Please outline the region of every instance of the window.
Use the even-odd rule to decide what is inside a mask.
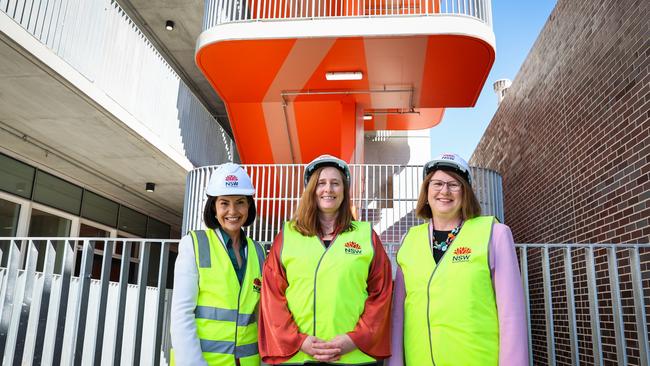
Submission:
[[[88,219],[113,227],[115,227],[117,223],[119,204],[86,190],[84,192],[81,210],[81,216]]]
[[[155,219],[67,181],[0,153],[0,237],[30,236],[35,237],[64,237],[72,235],[86,237],[114,237],[118,231],[129,237],[168,238],[172,235],[170,225]],[[175,231],[175,237],[180,236]]]
[[[37,170],[33,200],[35,201],[61,210],[75,215],[79,215],[81,204],[82,192],[82,188],[74,185],[54,176]]]
[[[35,168],[1,154],[0,155],[0,190],[8,192],[24,198],[30,198],[31,196],[35,170]]]
[[[149,264],[148,285],[151,286],[157,286],[161,251],[162,242],[152,242],[148,243],[150,250]],[[150,217],[149,216],[147,228],[147,238],[168,239],[170,236],[170,226]]]
[[[42,211],[36,209],[32,209],[28,236],[33,237],[65,237],[70,236],[71,220]]]
[[[96,279],[100,279],[103,259],[104,254],[112,257],[113,253],[104,253],[104,241],[96,241],[95,244],[92,263],[91,278]],[[80,223],[79,237],[92,238],[111,238],[111,232],[94,226],[83,223]],[[79,274],[81,266],[83,253],[83,242],[80,240],[77,244],[75,263],[75,276]],[[113,264],[111,271],[115,270],[114,266]],[[115,281],[112,275],[110,280]]]
[[[32,208],[30,221],[29,232],[28,236],[33,237],[69,237],[72,224],[72,220],[55,214]],[[70,244],[63,240],[53,240],[52,244],[55,250],[54,273],[60,273],[61,265],[65,246]],[[36,271],[44,271],[44,262],[45,256],[42,248],[48,243],[44,240],[34,240],[34,243],[39,250],[39,254],[37,258]]]
[[[100,228],[82,223],[81,222],[79,233],[79,237],[107,237],[105,238],[111,237],[111,235],[110,231],[104,230]],[[98,248],[96,249],[100,249],[102,248]]]
[[[147,224],[147,238],[168,239],[170,238],[170,227],[171,226],[150,217],[149,216]]]
[[[20,210],[20,205],[15,203],[0,199],[0,237],[8,237],[15,236],[17,231],[18,221]]]
[[[138,280],[138,274],[140,243],[132,241],[116,241],[115,251],[116,255],[113,257],[119,259],[116,260],[117,266],[116,268],[120,268],[121,264],[122,255],[124,251],[125,246],[130,246],[129,270],[128,283],[132,284],[136,284]],[[134,236],[127,233],[122,232],[117,234],[119,238],[133,238]]]
[[[134,234],[140,237],[146,237],[147,221],[147,216],[140,213],[127,207],[121,206],[119,212],[118,229]]]

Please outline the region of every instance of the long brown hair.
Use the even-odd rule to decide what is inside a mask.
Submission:
[[[481,215],[481,207],[475,194],[468,182],[458,174],[451,171],[445,170],[444,171],[462,184],[461,217],[463,220],[467,220]],[[431,177],[435,174],[435,169],[425,177],[421,185],[415,212],[418,217],[425,220],[432,218],[432,212],[428,202],[428,189]]]
[[[300,199],[298,207],[293,218],[293,227],[304,236],[315,236],[321,234],[320,223],[318,217],[318,207],[315,196],[316,189],[320,175],[325,166],[317,169],[311,176]],[[337,169],[340,174],[344,189],[344,195],[342,203],[338,210],[335,226],[335,231],[338,232],[348,231],[353,229],[352,224],[353,216],[351,206],[349,183],[342,173]]]

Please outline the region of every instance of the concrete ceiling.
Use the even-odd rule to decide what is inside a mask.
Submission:
[[[202,101],[212,114],[217,117],[221,125],[232,138],[232,133],[224,105],[211,86],[195,64],[194,55],[196,41],[202,30],[204,0],[117,0],[118,3],[136,23],[168,61],[186,83]],[[166,31],[165,26],[166,20],[172,20],[175,24],[174,31]]]
[[[109,113],[10,39],[0,36],[0,122],[0,151],[62,177],[74,183],[178,227],[181,223],[186,169],[140,137]],[[154,193],[145,192],[145,182],[156,182],[156,189]]]

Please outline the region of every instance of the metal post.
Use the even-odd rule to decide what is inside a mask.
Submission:
[[[532,366],[533,364],[532,332],[531,327],[530,300],[529,289],[528,269],[527,248],[523,246],[520,251],[520,267],[522,279],[524,290],[524,297],[526,310],[528,345],[529,365]]]
[[[137,319],[136,324],[136,333],[134,338],[135,342],[134,347],[134,353],[132,361],[133,364],[140,364],[140,359],[142,344],[142,330],[144,319],[144,308],[146,296],[146,291],[148,280],[148,270],[150,246],[149,242],[142,241],[140,244],[140,249],[138,283]]]
[[[165,298],[168,262],[169,243],[160,243],[160,256],[158,276],[158,294],[156,314],[156,325],[153,358],[153,365],[160,365],[160,358],[162,338],[164,328],[160,329],[163,323],[163,318],[165,314]]]
[[[71,243],[74,247],[77,243],[73,241],[71,242],[65,241],[63,248],[63,259],[61,265],[61,287],[58,304],[56,305],[58,310],[56,326],[56,332],[52,365],[61,365],[61,352],[57,351],[63,348],[64,333],[67,316],[68,301],[70,289],[70,285],[74,263],[74,251],[70,246]]]
[[[570,247],[563,249],[564,257],[565,278],[567,298],[567,305],[569,328],[569,341],[571,352],[572,365],[576,366],[580,366],[579,355],[579,351],[577,333],[575,302],[575,298],[573,282],[572,259]]]
[[[594,253],[593,247],[589,247],[586,251],[586,269],[588,284],[587,286],[590,310],[591,329],[592,337],[591,339],[593,356],[594,360],[594,365],[599,366],[603,366],[602,357],[602,348],[600,326],[600,320],[598,300]]]
[[[122,243],[122,254],[120,270],[120,277],[119,282],[117,320],[115,338],[115,347],[112,361],[112,365],[120,366],[121,362],[121,356],[123,344],[123,339],[124,323],[126,303],[127,291],[130,266],[131,249],[132,243],[125,240]]]
[[[612,299],[612,310],[613,314],[616,349],[618,365],[627,365],[627,358],[624,331],[624,326],[621,301],[620,296],[620,287],[618,275],[618,265],[616,251],[614,248],[607,248],[610,286]]]
[[[39,313],[39,317],[35,340],[35,346],[33,360],[33,364],[40,365],[42,361],[42,356],[44,345],[49,306],[55,256],[54,249],[51,240],[46,240],[44,250],[43,288],[42,287]]]
[[[6,280],[4,284],[4,302],[2,308],[2,314],[0,320],[0,354],[10,358],[14,352],[15,344],[10,343],[8,349],[6,348],[8,336],[9,334],[15,298],[15,291],[20,263],[20,252],[17,241],[11,240],[9,243],[7,258]],[[0,361],[3,361],[3,357],[0,356]]]
[[[80,366],[83,358],[83,348],[85,337],[85,332],[88,309],[84,307],[88,304],[93,257],[94,255],[94,242],[86,239],[83,245],[82,267],[79,276],[80,281],[79,285],[74,324],[73,328],[75,333],[73,337],[76,340],[71,351],[73,358],[72,363],[76,366]],[[92,353],[88,356],[93,359]]]
[[[631,272],[635,309],[636,329],[638,336],[639,351],[640,365],[649,365],[649,358],[648,340],[644,294],[643,288],[639,254],[639,247],[633,249],[629,249]]]
[[[100,296],[96,332],[96,338],[94,348],[95,357],[94,358],[94,365],[100,365],[101,363],[103,350],[105,323],[108,294],[108,287],[109,287],[114,241],[109,239],[104,242],[104,248],[101,275]]]
[[[17,334],[16,339],[15,351],[13,359],[15,364],[22,364],[23,355],[25,347],[27,330],[30,312],[33,296],[34,285],[36,273],[36,265],[38,256],[38,252],[36,248],[33,240],[29,240],[27,248],[27,260],[24,275],[25,277],[24,290]]]
[[[550,267],[549,250],[546,246],[542,248],[543,260],[542,266],[543,274],[544,298],[546,321],[546,332],[548,364],[550,366],[556,366],[555,353],[556,355],[555,348],[554,328],[553,319],[552,296],[551,288]]]

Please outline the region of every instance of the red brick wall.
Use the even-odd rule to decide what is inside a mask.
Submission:
[[[650,2],[646,0],[571,0],[559,0],[549,19],[490,124],[470,161],[472,165],[494,169],[503,175],[505,222],[512,228],[516,243],[650,243]],[[528,263],[534,355],[536,363],[547,360],[546,335],[540,254],[531,253]],[[551,272],[556,350],[555,357],[559,365],[570,365],[563,262],[551,254]],[[584,255],[577,251],[573,263],[580,359],[584,363],[592,363],[591,332],[586,288]],[[597,277],[604,364],[616,364],[610,289],[606,258],[603,253],[597,256]],[[617,252],[629,364],[639,364],[629,270],[629,260],[625,252]],[[642,271],[646,293],[650,293],[648,286],[650,254],[642,251]],[[649,300],[646,295],[646,313]]]
[[[498,170],[504,178],[505,219],[514,230],[515,239],[519,242],[650,242],[650,103],[650,4],[646,1],[566,1],[560,0],[518,74],[472,157],[470,164]]]

